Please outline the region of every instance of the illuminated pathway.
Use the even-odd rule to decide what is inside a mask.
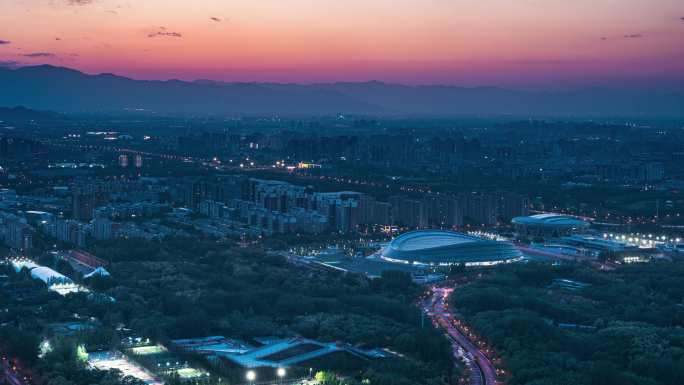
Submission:
[[[423,302],[423,309],[431,318],[436,323],[446,332],[452,343],[454,357],[464,360],[470,372],[470,385],[497,385],[501,383],[496,381],[496,369],[493,364],[485,354],[454,326],[454,317],[448,311],[446,303],[453,289],[434,287],[432,296]]]

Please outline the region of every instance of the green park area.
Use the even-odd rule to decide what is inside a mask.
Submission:
[[[678,263],[663,262],[625,266],[611,271],[603,271],[584,265],[521,264],[496,268],[477,279],[465,278],[467,283],[458,285],[451,297],[451,308],[458,312],[484,340],[494,346],[511,375],[509,385],[535,384],[542,385],[593,385],[614,384],[637,385],[678,385],[684,376],[684,309],[682,302],[684,295],[684,266]]]

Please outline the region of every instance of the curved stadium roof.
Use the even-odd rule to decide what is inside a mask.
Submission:
[[[519,250],[509,243],[484,239],[456,232],[439,230],[419,230],[405,233],[394,239],[382,252],[382,258],[390,261],[436,265],[460,263],[471,264],[493,264],[517,259],[522,256]]]
[[[67,277],[47,267],[40,266],[35,268],[31,270],[31,276],[35,279],[40,280],[49,285],[55,283],[71,283],[71,280]]]
[[[12,265],[17,273],[19,272],[24,268],[31,270],[40,266],[29,260],[25,260],[21,259],[19,260],[14,260],[12,261]]]
[[[589,226],[588,222],[582,220],[572,216],[560,214],[548,213],[550,214],[539,214],[530,216],[516,217],[512,219],[512,223],[516,225],[564,228],[580,228]]]

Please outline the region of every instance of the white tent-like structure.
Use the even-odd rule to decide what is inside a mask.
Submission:
[[[11,263],[16,273],[18,273],[24,268],[28,268],[26,269],[31,270],[40,266],[41,265],[38,265],[32,261],[27,259],[18,259],[16,260],[12,260],[12,262]]]
[[[29,270],[31,278],[44,282],[49,289],[63,295],[76,292],[87,292],[88,290],[84,287],[75,283],[68,277],[50,268],[36,264],[36,263],[28,259],[21,258],[21,259],[12,260],[11,264],[17,274],[25,268]]]
[[[54,284],[65,284],[74,283],[71,279],[57,272],[50,268],[41,266],[36,268],[32,269],[30,273],[32,278],[42,281],[47,285],[50,286]]]
[[[92,277],[96,275],[103,277],[108,276],[110,276],[110,274],[106,269],[102,267],[99,267],[97,268],[91,272],[83,276],[84,280],[85,279]]]

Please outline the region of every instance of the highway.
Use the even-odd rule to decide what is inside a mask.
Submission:
[[[432,296],[423,302],[423,310],[427,315],[431,317],[432,321],[444,330],[452,343],[454,357],[463,360],[469,370],[470,381],[470,385],[496,385],[500,384],[496,379],[496,369],[493,364],[485,354],[454,326],[454,317],[448,310],[448,297],[454,289],[434,287]]]

